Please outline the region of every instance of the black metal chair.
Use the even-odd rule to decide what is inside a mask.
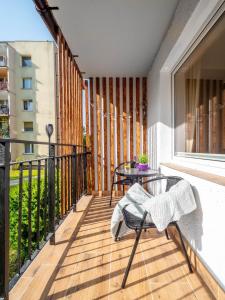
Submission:
[[[124,276],[121,288],[125,288],[126,283],[132,263],[138,244],[141,234],[143,229],[146,230],[150,228],[156,228],[155,224],[151,222],[147,222],[146,219],[148,213],[145,211],[142,218],[140,218],[136,216],[129,212],[126,208],[129,204],[127,206],[123,208],[122,213],[123,211],[124,220],[127,227],[133,230],[135,230],[136,234],[136,237],[134,245],[131,254]],[[169,191],[170,188],[182,179],[183,178],[172,176],[161,176],[163,177],[154,178],[143,182],[143,184],[151,182],[153,182],[161,180],[166,180],[166,187],[165,191]],[[183,252],[185,256],[188,266],[189,270],[191,273],[193,272],[190,261],[188,257],[187,252],[185,247],[180,229],[177,223],[178,222],[172,222],[167,226],[175,226],[178,232],[182,247]],[[122,220],[119,224],[116,235],[115,240],[118,240],[119,232],[123,221]],[[167,230],[165,230],[167,239],[169,239],[169,236]]]
[[[127,177],[127,178],[122,179],[118,180],[115,181],[116,175],[116,171],[121,167],[127,164],[131,164],[136,162],[133,161],[127,161],[129,162],[124,162],[120,164],[114,169],[112,181],[111,187],[110,202],[110,207],[112,203],[112,199],[113,189],[114,185],[122,185],[123,187],[123,195],[125,191],[125,186],[130,186],[132,183],[131,179]]]

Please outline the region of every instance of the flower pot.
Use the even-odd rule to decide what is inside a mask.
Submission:
[[[148,170],[149,167],[147,163],[142,164],[144,163],[140,163],[138,164],[138,168],[141,172],[142,171]]]

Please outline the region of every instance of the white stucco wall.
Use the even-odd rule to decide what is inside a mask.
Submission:
[[[149,154],[151,158],[152,166],[156,168],[163,162],[173,162],[196,169],[225,176],[225,164],[221,162],[214,162],[192,159],[179,159],[173,156],[173,126],[172,71],[198,36],[210,19],[215,13],[223,1],[219,0],[181,0],[178,5],[171,24],[159,50],[149,73],[148,80],[148,136]],[[184,218],[180,223],[182,231],[185,236],[205,264],[221,285],[225,288],[225,233],[224,235],[225,221],[224,215],[225,209],[225,187],[163,167],[162,168],[162,173],[173,175],[178,175],[189,180],[196,190],[198,206],[196,212]]]

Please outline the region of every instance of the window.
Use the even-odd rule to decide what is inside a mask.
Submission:
[[[174,113],[175,121],[175,151],[178,155],[182,153],[190,156],[225,159],[225,66],[225,13],[224,13],[191,54],[174,75],[174,99],[175,109]]]
[[[4,56],[0,56],[0,67],[6,66],[6,58]]]
[[[32,78],[23,78],[23,89],[32,89]]]
[[[8,100],[0,100],[0,115],[8,114],[9,113]]]
[[[24,100],[23,103],[23,107],[24,111],[33,111],[33,101],[31,100]]]
[[[25,132],[29,132],[33,131],[33,122],[24,122],[24,130]]]
[[[24,146],[24,153],[27,154],[33,154],[34,152],[34,145],[29,143],[25,143]]]
[[[23,56],[22,59],[22,67],[31,67],[32,65],[31,57],[29,56]]]

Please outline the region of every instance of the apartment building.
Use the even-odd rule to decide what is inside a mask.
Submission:
[[[46,124],[52,123],[55,129],[52,139],[55,142],[56,134],[56,48],[54,42],[48,41],[14,41],[12,42],[1,42],[0,45],[0,137],[13,138],[24,140],[47,141],[47,137],[45,129]],[[22,145],[13,145],[11,151],[12,160],[16,160],[18,157],[26,159],[45,155],[47,152],[46,146],[26,144]]]

